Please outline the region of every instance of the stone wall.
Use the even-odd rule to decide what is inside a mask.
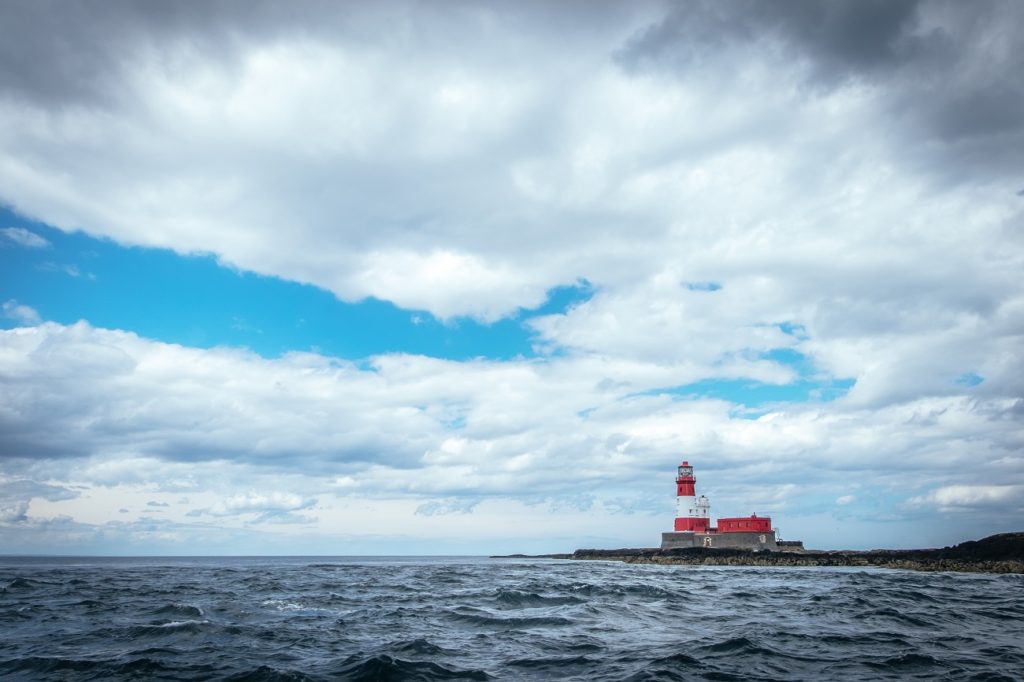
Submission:
[[[774,530],[768,533],[746,532],[720,533],[668,532],[662,533],[661,550],[682,548],[702,547],[755,550],[767,550],[778,551]]]
[[[705,547],[752,550],[765,550],[778,551],[774,530],[766,533],[748,532],[738,532],[707,534],[695,534],[694,540],[697,546]]]
[[[694,538],[695,532],[662,532],[661,550],[669,549],[686,548],[695,547]]]

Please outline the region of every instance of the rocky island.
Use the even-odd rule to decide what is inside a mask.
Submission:
[[[579,549],[572,553],[529,556],[520,554],[495,558],[536,558],[615,561],[638,564],[807,567],[876,567],[924,571],[950,571],[1024,574],[1024,532],[1004,533],[939,549],[906,549],[838,550],[826,551],[805,549],[801,541],[780,540],[769,516],[757,515],[718,518],[713,525],[708,497],[697,496],[694,466],[684,459],[676,470],[676,513],[672,531],[663,532],[659,548]]]
[[[701,547],[663,549],[657,548],[614,549],[580,549],[570,554],[555,554],[535,556],[530,558],[621,561],[627,563],[677,565],[810,567],[819,566],[844,567],[877,567],[909,570],[1005,573],[1024,573],[1024,531],[1000,534],[943,548],[898,550],[894,549],[818,551],[806,550],[800,552]],[[526,555],[514,555],[500,558],[527,558]]]

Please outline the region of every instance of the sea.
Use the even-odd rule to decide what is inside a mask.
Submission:
[[[0,558],[0,677],[4,680],[582,680],[992,680],[1024,680],[1024,576],[841,568],[702,567],[622,564],[617,562],[449,557],[125,558]]]

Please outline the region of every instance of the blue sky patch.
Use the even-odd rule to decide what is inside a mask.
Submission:
[[[43,319],[68,324],[84,319],[94,326],[132,331],[144,337],[200,348],[219,346],[246,347],[265,357],[276,357],[291,350],[310,351],[353,360],[381,353],[413,353],[448,359],[534,357],[533,334],[523,323],[527,317],[564,312],[571,306],[588,299],[594,291],[587,281],[551,289],[544,305],[487,325],[465,317],[441,323],[428,312],[401,309],[391,303],[371,298],[347,304],[321,288],[223,267],[213,255],[181,255],[166,249],[127,247],[80,233],[67,233],[24,219],[9,210],[0,208],[0,224],[9,231],[0,236],[0,299],[33,307]],[[15,319],[0,319],[3,328],[18,326]]]
[[[963,374],[953,380],[953,383],[961,386],[972,387],[979,385],[984,382],[984,378],[973,372],[970,372]]]
[[[683,286],[687,289],[693,291],[697,291],[714,292],[722,289],[722,285],[718,283],[708,281],[710,282],[683,282]]]
[[[788,384],[768,384],[748,379],[709,379],[685,385],[652,390],[646,393],[653,395],[666,394],[691,399],[706,398],[726,400],[747,407],[760,407],[771,403],[792,402],[827,402],[841,397],[846,394],[855,382],[851,379],[820,379],[803,378]]]
[[[799,402],[828,402],[846,395],[855,383],[854,379],[824,376],[815,366],[811,358],[791,348],[781,348],[757,355],[760,359],[769,360],[791,367],[798,373],[798,379],[788,384],[770,384],[751,379],[708,379],[684,385],[658,388],[641,393],[645,395],[670,395],[687,399],[707,398],[725,400],[747,408],[758,408],[776,403]],[[752,418],[764,413],[756,411],[737,415]]]

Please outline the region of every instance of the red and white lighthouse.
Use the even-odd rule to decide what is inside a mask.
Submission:
[[[737,517],[719,518],[716,526],[710,525],[710,504],[705,496],[696,497],[693,468],[688,461],[683,461],[677,471],[676,484],[677,504],[674,531],[662,533],[661,550],[685,549],[698,547],[743,549],[753,551],[777,551],[804,552],[801,541],[779,541],[770,518],[753,514],[748,517]]]
[[[688,461],[683,461],[679,467],[676,480],[677,488],[677,504],[674,528],[675,532],[708,532],[710,524],[710,506],[707,498],[703,496],[696,497],[695,492],[696,479],[693,475],[693,467],[689,465]]]

